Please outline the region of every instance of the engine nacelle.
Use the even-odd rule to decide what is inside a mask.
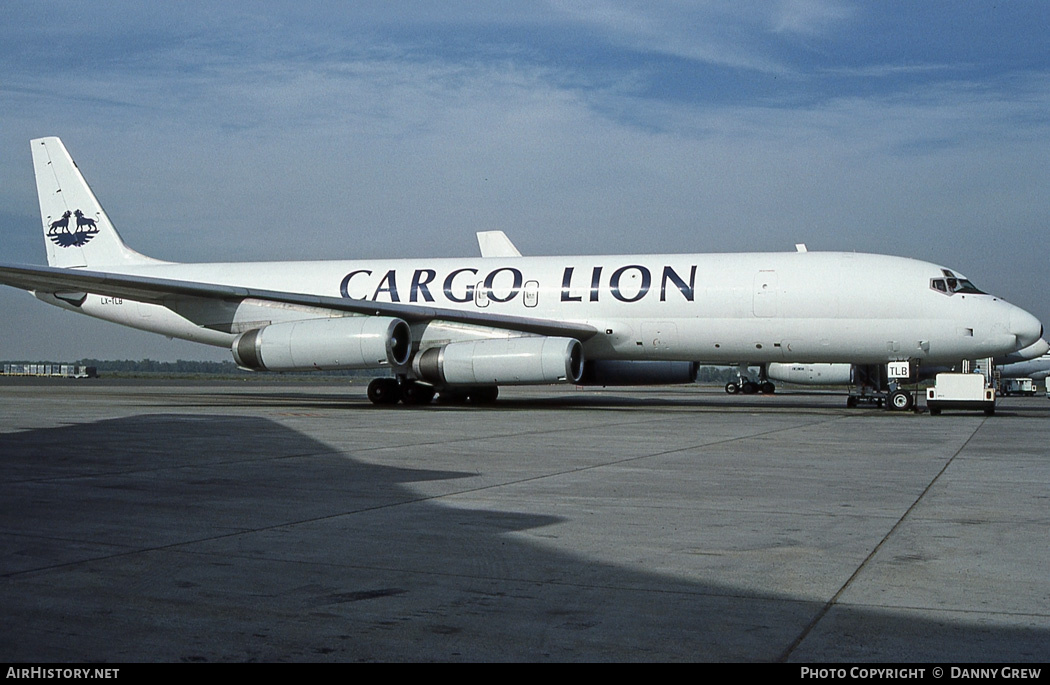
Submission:
[[[619,386],[681,384],[690,384],[696,381],[699,366],[697,362],[592,360],[586,362],[580,383],[582,385],[596,385]]]
[[[821,385],[850,385],[854,383],[853,365],[845,363],[817,363],[805,364],[771,363],[767,365],[766,374],[769,379],[798,384]]]
[[[273,324],[246,332],[237,337],[232,344],[233,357],[238,365],[248,369],[278,371],[355,369],[368,369],[407,364],[412,348],[410,327],[405,321],[396,318],[382,317],[351,316],[345,317],[313,319]]]
[[[558,337],[515,337],[450,343],[443,347],[427,349],[414,357],[412,369],[420,379],[438,386],[459,385],[501,385],[574,383],[579,380],[583,366],[582,345],[578,340]]]

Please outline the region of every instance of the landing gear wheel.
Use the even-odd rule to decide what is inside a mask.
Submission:
[[[759,389],[762,394],[766,395],[770,395],[775,393],[775,387],[773,383],[768,381],[764,381],[759,385]]]
[[[758,392],[759,388],[758,384],[751,381],[747,381],[743,384],[742,391],[745,394],[754,394]]]
[[[857,407],[858,401],[855,396],[848,396],[846,403],[847,408],[853,408]]]
[[[401,392],[397,379],[391,378],[380,378],[372,380],[369,384],[367,391],[368,398],[373,404],[380,405],[392,405],[397,403],[401,397]]]
[[[725,386],[725,392],[729,394],[735,394],[739,392],[740,388],[736,383],[732,382],[728,382]]]
[[[463,392],[444,389],[438,395],[437,400],[439,404],[463,404],[467,402],[469,398],[467,394]]]
[[[401,388],[401,399],[404,404],[416,406],[427,405],[432,401],[436,392],[433,386],[426,385],[410,380],[404,383]]]
[[[470,401],[476,404],[492,404],[496,402],[498,395],[498,386],[485,386],[471,390],[470,395]]]
[[[896,390],[889,396],[889,406],[891,410],[898,411],[906,411],[911,409],[913,405],[913,399],[911,393],[904,390]]]

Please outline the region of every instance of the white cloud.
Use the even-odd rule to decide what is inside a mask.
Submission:
[[[794,34],[809,37],[818,36],[836,28],[852,16],[853,10],[845,4],[832,0],[780,0],[772,5],[774,32]]]
[[[842,3],[828,0],[793,0],[722,3],[718,2],[671,2],[657,3],[629,0],[555,0],[551,5],[583,25],[591,27],[606,40],[645,52],[654,52],[726,67],[772,73],[793,73],[797,69],[778,55],[775,38],[816,37],[840,27],[852,14]]]

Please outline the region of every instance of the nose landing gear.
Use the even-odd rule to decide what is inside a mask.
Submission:
[[[912,409],[914,405],[914,398],[911,392],[901,389],[897,389],[890,393],[889,398],[889,408],[896,411],[907,411]]]

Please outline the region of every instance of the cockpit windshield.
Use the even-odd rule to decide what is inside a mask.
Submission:
[[[937,278],[931,279],[931,289],[945,294],[950,296],[956,293],[969,294],[986,294],[975,286],[967,279],[958,277],[952,272],[946,269],[942,269],[943,278]]]

